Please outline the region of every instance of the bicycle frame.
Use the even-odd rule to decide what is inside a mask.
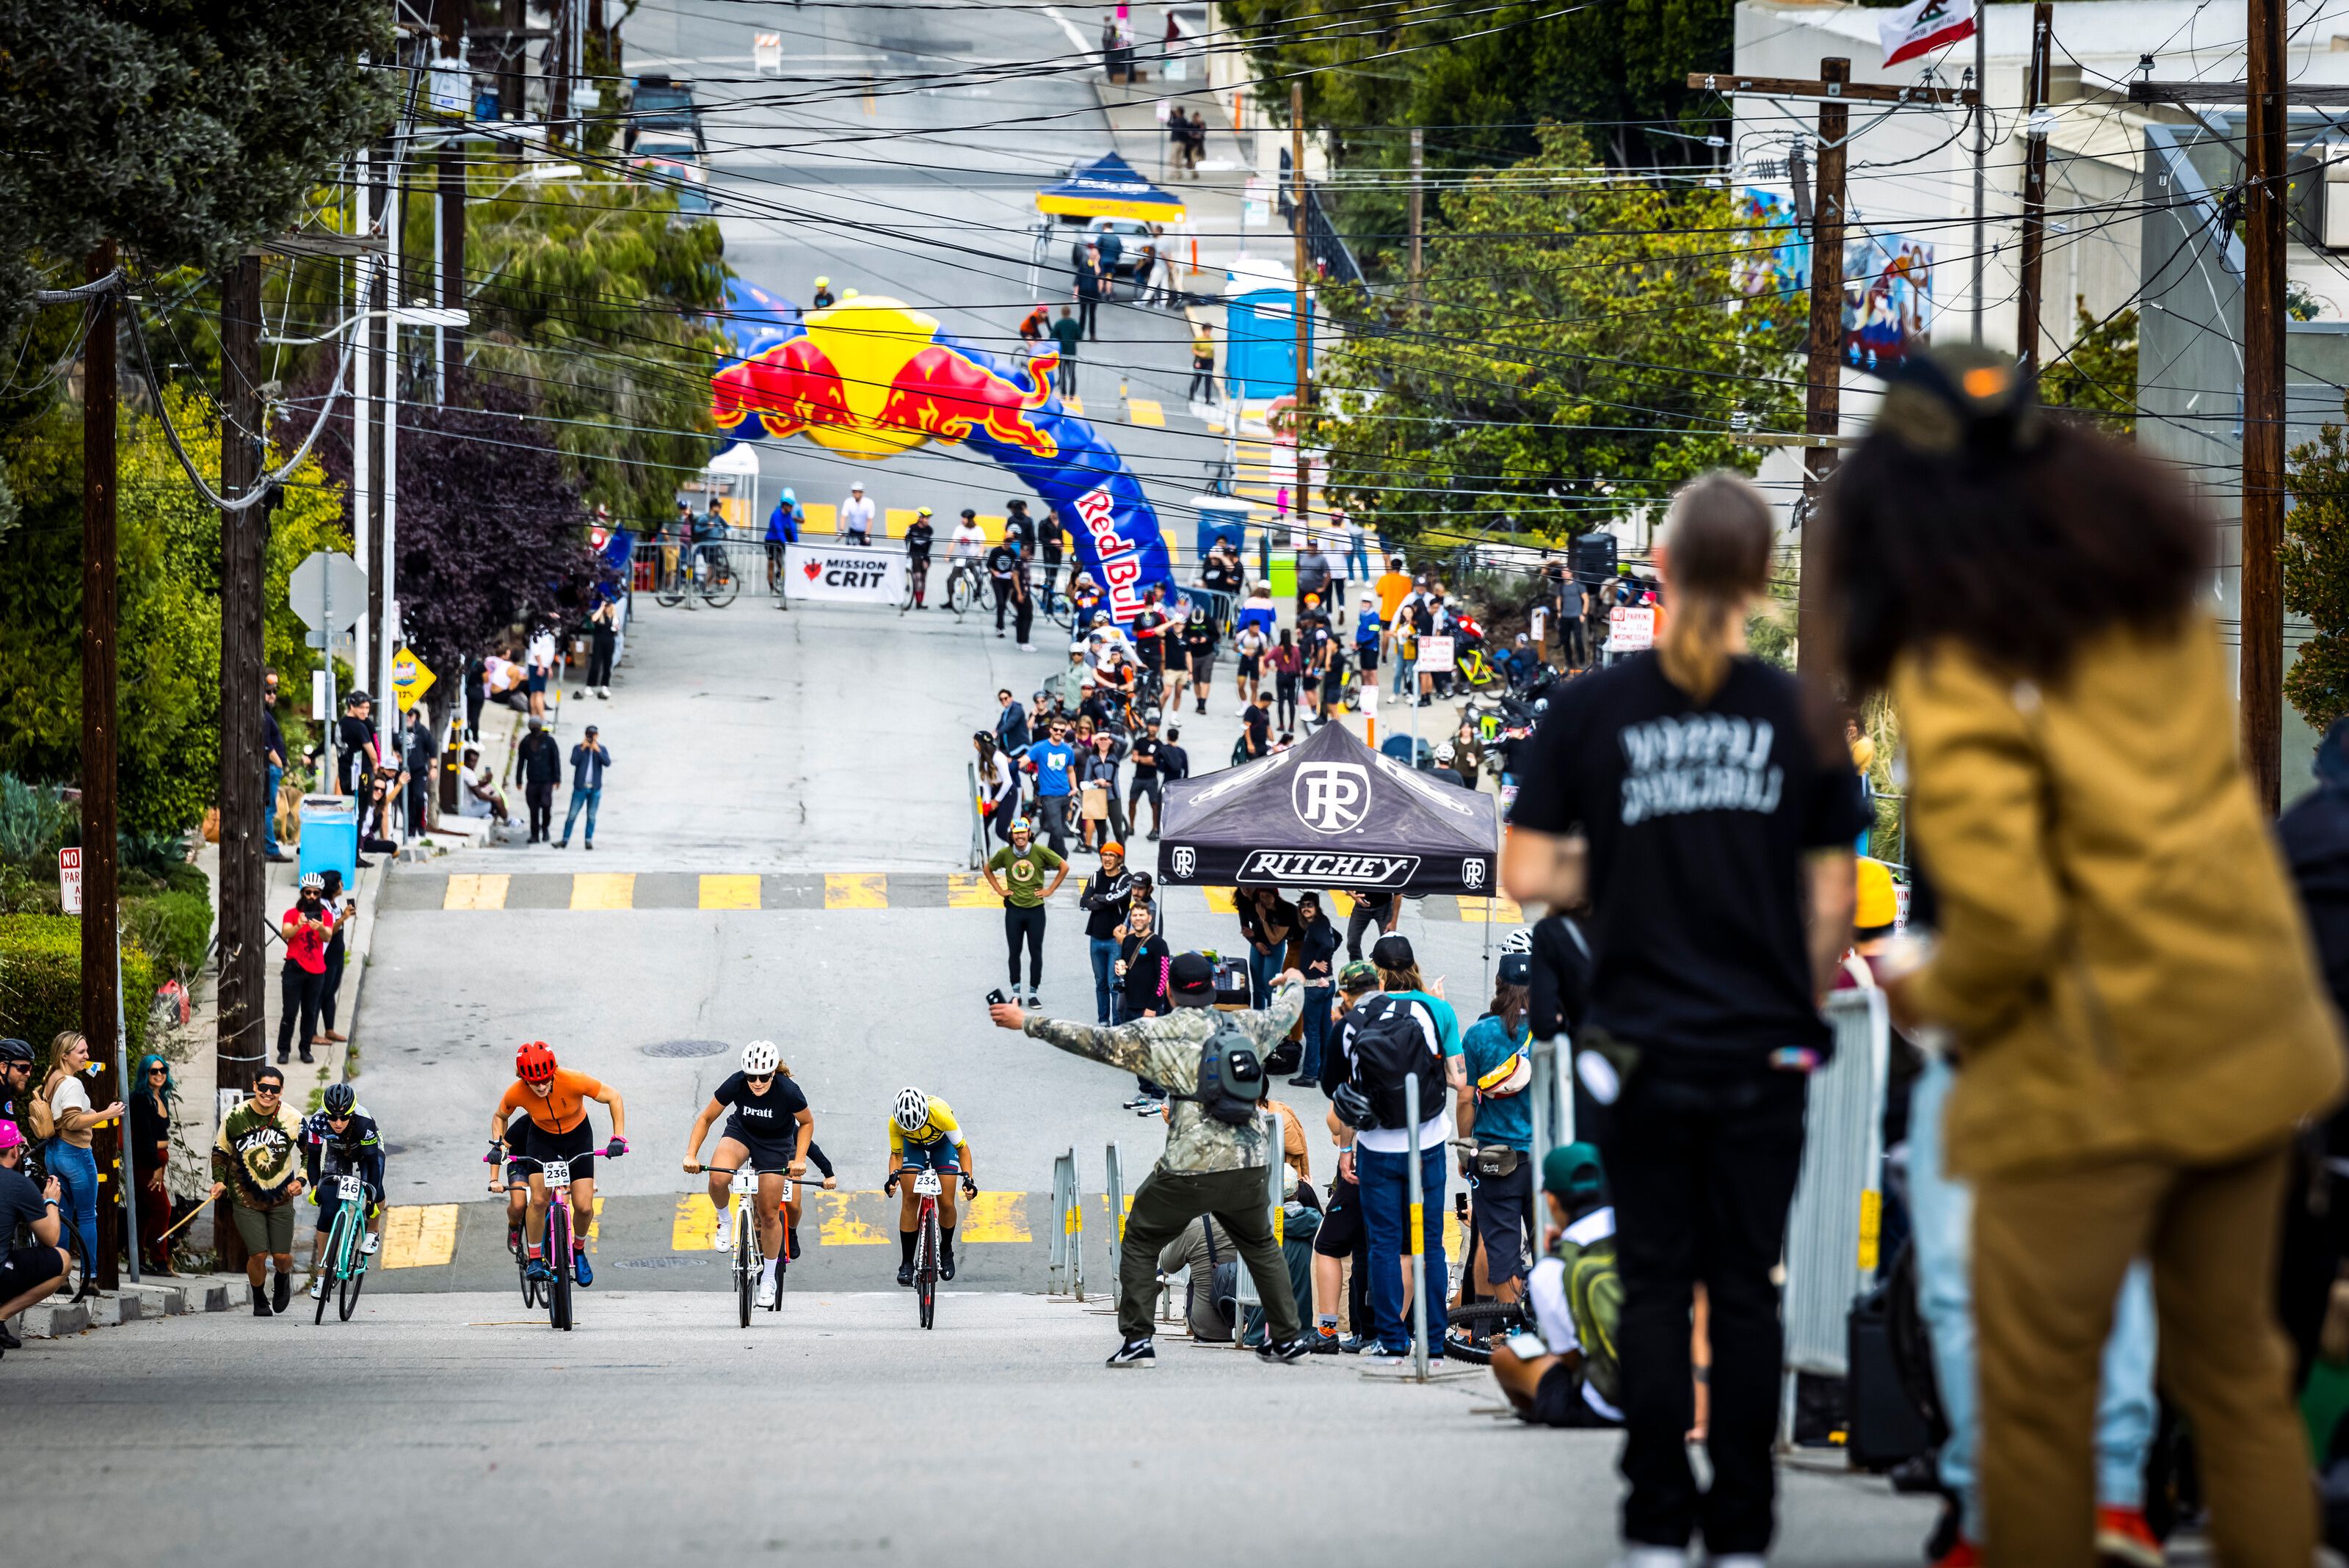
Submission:
[[[335,1209],[323,1260],[323,1278],[331,1287],[317,1296],[313,1323],[322,1322],[327,1295],[336,1296],[339,1320],[347,1321],[354,1311],[368,1265],[368,1256],[360,1250],[361,1238],[366,1234],[367,1214],[365,1182],[359,1176],[345,1174],[336,1178]]]
[[[934,1327],[936,1293],[941,1253],[938,1200],[944,1188],[936,1170],[907,1167],[900,1174],[913,1174],[913,1189],[917,1199],[916,1278],[921,1327],[927,1331]]]
[[[733,1269],[740,1326],[747,1329],[750,1323],[756,1287],[765,1262],[759,1222],[758,1194],[761,1173],[746,1167],[733,1169],[729,1189],[733,1200],[734,1246]],[[783,1281],[788,1270],[788,1206],[796,1189],[794,1180],[786,1171],[777,1200],[777,1220],[786,1235],[784,1249],[777,1257],[777,1293],[769,1311],[781,1311]]]

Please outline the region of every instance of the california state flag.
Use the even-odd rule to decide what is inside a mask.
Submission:
[[[1882,66],[1889,67],[1972,36],[1976,26],[1974,10],[1965,0],[1919,0],[1914,4],[1883,16],[1878,24],[1880,44],[1884,53]]]

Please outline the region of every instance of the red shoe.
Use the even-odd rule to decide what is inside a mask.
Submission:
[[[2166,1559],[2163,1546],[2151,1532],[2140,1509],[2101,1506],[2097,1509],[2095,1545],[2101,1568],[2163,1568]]]
[[[1977,1568],[1981,1561],[1977,1547],[1969,1540],[1961,1535],[1947,1552],[1935,1562],[1933,1568]]]

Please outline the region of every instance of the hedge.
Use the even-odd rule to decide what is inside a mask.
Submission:
[[[80,1028],[80,918],[62,915],[12,915],[0,918],[0,1033],[27,1040],[38,1054],[35,1076],[47,1073],[49,1044],[58,1033]],[[134,937],[126,936],[122,947],[122,981],[129,1054],[134,1061],[143,1052],[157,979],[154,964]],[[92,1041],[94,1054],[109,1050],[111,1042]]]
[[[202,968],[211,939],[212,913],[209,898],[203,891],[173,890],[147,898],[123,899],[122,909],[127,929],[153,959],[161,974],[188,979]]]

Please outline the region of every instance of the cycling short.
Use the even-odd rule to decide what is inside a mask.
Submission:
[[[958,1148],[949,1138],[942,1138],[929,1145],[908,1144],[899,1160],[900,1168],[926,1168],[943,1174],[960,1174]]]
[[[1311,1249],[1317,1255],[1334,1258],[1352,1257],[1365,1234],[1360,1188],[1357,1183],[1341,1179],[1333,1181],[1319,1227],[1314,1237]]]
[[[748,1131],[739,1116],[730,1116],[721,1130],[721,1137],[742,1145],[749,1151],[750,1168],[760,1173],[787,1174],[796,1146],[796,1136],[781,1139],[758,1137]]]
[[[579,1123],[567,1132],[551,1133],[533,1123],[527,1129],[525,1146],[509,1160],[509,1178],[512,1179],[518,1166],[523,1177],[537,1172],[544,1160],[558,1158],[569,1159],[572,1180],[589,1179],[595,1176],[595,1152],[597,1147],[589,1119],[584,1114]]]
[[[1238,657],[1237,670],[1237,680],[1257,680],[1260,674],[1260,655],[1243,654]]]

